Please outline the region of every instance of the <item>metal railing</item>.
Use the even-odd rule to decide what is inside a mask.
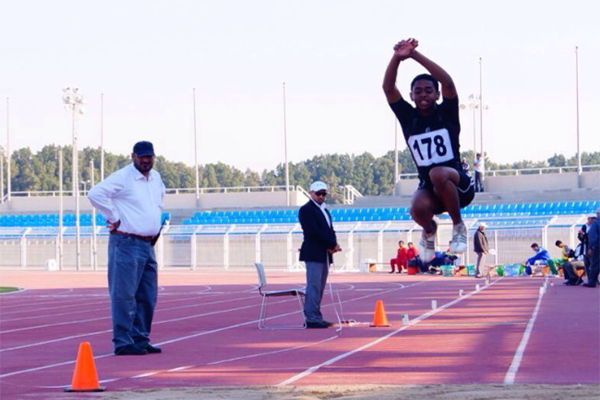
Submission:
[[[564,166],[560,167],[547,167],[531,168],[509,169],[485,170],[485,176],[516,176],[523,175],[556,173],[577,172],[577,166]],[[414,179],[418,177],[418,173],[403,173],[399,175],[399,179]],[[588,165],[582,166],[582,171],[593,171],[600,170],[600,165],[596,164],[594,165]]]
[[[156,246],[157,259],[161,268],[183,268],[195,270],[242,268],[253,268],[254,262],[263,262],[267,268],[295,271],[299,269],[298,252],[302,242],[302,231],[298,223],[281,224],[187,226],[176,225],[165,228]],[[76,262],[77,253],[73,228],[63,228],[62,239],[57,228],[0,228],[0,245],[2,249],[0,269],[50,269],[79,270]],[[396,256],[397,240],[418,241],[421,233],[419,227],[411,221],[379,221],[375,222],[336,222],[337,239],[343,250],[336,258],[336,269],[358,270],[363,260],[372,260],[384,268],[390,258]],[[560,250],[553,245],[557,238],[575,248],[578,224],[573,221],[566,225],[554,226],[550,224],[514,227],[490,227],[485,231],[490,241],[490,248],[496,249],[496,255],[487,257],[488,264],[523,263],[531,254],[531,242],[541,243],[555,257],[560,256]],[[108,232],[105,227],[83,229],[81,241],[81,270],[105,270],[107,263]],[[440,221],[437,241],[440,245],[437,250],[444,251],[452,233],[452,224]],[[473,264],[475,259],[470,239],[467,252],[460,259],[460,264]],[[475,233],[474,220],[468,220],[469,238]]]
[[[199,190],[200,194],[215,193],[244,193],[267,192],[278,192],[287,190],[285,185],[281,185],[279,186],[250,186],[228,187],[218,187],[200,188]],[[52,197],[58,197],[60,192],[57,190],[48,191],[12,191],[10,196],[17,197],[41,197],[45,196]],[[196,188],[166,188],[166,194],[192,194],[196,193]],[[302,187],[290,185],[290,191],[300,191],[308,196],[308,194]],[[63,196],[67,197],[72,196],[72,190],[63,190]],[[89,189],[79,190],[79,195],[83,197],[87,195]]]

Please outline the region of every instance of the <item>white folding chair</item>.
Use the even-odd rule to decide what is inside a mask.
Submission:
[[[258,291],[262,297],[262,301],[258,324],[258,328],[262,330],[267,329],[306,329],[306,322],[304,321],[302,325],[266,325],[265,321],[266,319],[269,297],[297,296],[300,313],[303,313],[304,308],[305,290],[296,288],[291,289],[269,290],[264,290],[267,284],[263,263],[256,262],[255,265],[258,274],[259,282]]]

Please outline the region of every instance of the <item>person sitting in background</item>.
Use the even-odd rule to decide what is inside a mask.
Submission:
[[[391,271],[388,273],[394,273],[397,266],[398,273],[401,273],[403,268],[407,270],[407,250],[408,250],[405,246],[404,241],[400,240],[398,243],[397,256],[391,259],[390,260]]]
[[[409,242],[407,243],[408,249],[407,247],[407,252],[406,256],[409,261],[415,258],[415,256],[419,254],[418,249],[415,247],[414,246],[413,242]]]
[[[570,259],[574,257],[574,250],[570,249],[570,247],[559,240],[558,239],[555,243],[556,247],[560,248],[561,250],[561,256],[563,260],[563,262],[569,261]]]
[[[540,246],[536,243],[532,243],[531,247],[535,254],[531,257],[527,259],[526,264],[527,268],[526,269],[528,275],[532,273],[531,265],[547,265],[547,261],[551,258],[547,250]]]
[[[414,245],[413,242],[408,242],[407,245],[408,246],[407,253],[407,264],[410,266],[414,266],[418,267],[421,272],[427,272],[427,269],[424,264],[420,257],[418,250]]]
[[[561,252],[563,272],[565,280],[563,284],[570,286],[575,286],[581,284],[583,281],[581,277],[577,274],[576,266],[572,264],[578,261],[573,261],[576,253],[560,240],[555,241],[556,246],[561,249]],[[583,262],[579,261],[582,266]]]
[[[456,255],[449,253],[449,250],[445,252],[443,251],[435,251],[435,256],[433,260],[428,263],[428,272],[435,274],[436,273],[442,273],[441,266],[451,265],[454,266],[455,262],[458,258]]]

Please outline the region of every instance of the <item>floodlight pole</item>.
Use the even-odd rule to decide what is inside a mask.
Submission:
[[[287,134],[286,111],[286,97],[285,82],[283,82],[283,114],[284,130],[283,128],[284,134],[284,147],[285,169],[285,174],[286,196],[286,205],[289,206],[290,204],[289,177],[289,166],[288,162],[287,141]]]
[[[398,144],[398,122],[396,118],[394,116],[394,139],[395,143],[394,152],[394,189],[396,184],[399,180],[399,165]]]
[[[196,207],[199,207],[199,193],[200,195],[199,186],[199,173],[198,158],[197,135],[197,130],[196,107],[196,90],[197,89],[193,88],[193,118],[194,140],[194,148],[195,170],[195,183],[196,203]]]
[[[483,141],[483,108],[482,85],[482,59],[480,56],[479,61],[479,100],[480,122],[480,146],[481,152],[480,150],[481,156],[481,181],[483,182],[485,179],[485,159]]]
[[[5,156],[4,157],[4,152],[3,150],[0,154],[0,204],[4,204],[4,162]]]
[[[95,272],[97,269],[97,246],[96,223],[96,212],[95,207],[92,206],[91,214],[92,232],[91,255],[91,264]],[[93,160],[90,160],[90,190],[94,185],[95,183],[94,164]]]
[[[59,181],[59,216],[58,239],[58,266],[59,270],[63,270],[63,217],[64,213],[63,190],[63,156],[62,147],[59,147],[58,152],[58,161],[59,169],[58,167]]]
[[[578,45],[575,48],[575,54],[576,72],[575,76],[576,80],[576,123],[577,145],[577,187],[580,188],[582,187],[582,168],[580,146],[580,135],[579,112],[579,90],[578,67]]]
[[[460,109],[466,109],[467,107],[472,110],[472,114],[473,122],[472,120],[473,134],[473,163],[475,163],[477,151],[476,138],[476,110],[481,107],[476,103],[477,97],[473,94],[468,95],[469,102],[468,106],[464,104],[460,104]]]
[[[100,181],[104,180],[105,159],[104,148],[104,111],[103,113],[104,105],[104,96],[101,92],[100,117],[101,115],[100,122],[100,137],[101,147],[100,170]]]
[[[10,203],[11,199],[11,162],[10,141],[10,127],[9,122],[10,112],[10,105],[9,107],[10,102],[8,96],[6,102],[6,120],[7,142],[6,150],[7,158],[7,202]]]
[[[63,101],[67,107],[72,111],[72,148],[73,152],[72,157],[72,192],[75,197],[76,211],[75,216],[76,238],[76,269],[79,271],[81,267],[81,254],[80,231],[80,223],[79,219],[80,215],[79,183],[78,160],[77,135],[76,132],[76,113],[82,113],[83,99],[77,88],[71,88],[70,87],[63,89]]]

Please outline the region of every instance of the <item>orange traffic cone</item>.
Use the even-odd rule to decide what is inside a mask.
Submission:
[[[105,387],[100,387],[94,362],[91,346],[89,342],[81,342],[79,348],[72,381],[71,386],[65,389],[66,392],[95,392],[104,391]]]
[[[372,324],[369,326],[374,327],[387,327],[391,326],[388,321],[384,308],[382,300],[377,300],[376,303],[374,316]]]

